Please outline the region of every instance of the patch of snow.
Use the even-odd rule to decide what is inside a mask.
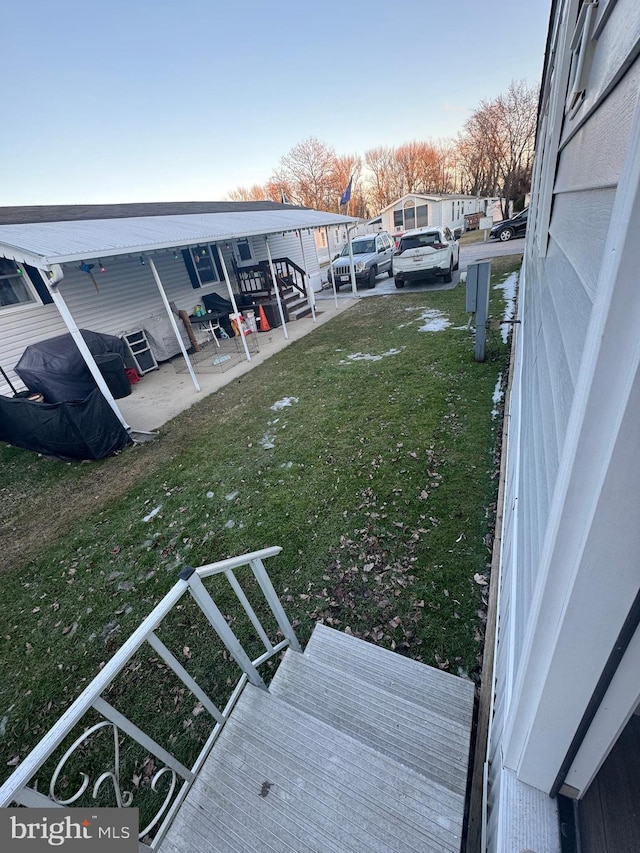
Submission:
[[[515,308],[516,290],[518,279],[518,272],[513,272],[507,276],[504,281],[494,286],[494,289],[502,289],[504,292],[505,307],[503,320],[505,320],[501,326],[501,335],[503,343],[507,343],[510,327],[510,321],[515,317]]]
[[[338,363],[345,364],[354,361],[364,360],[369,361],[379,361],[386,357],[398,354],[402,351],[399,349],[393,348],[380,355],[373,355],[360,352],[348,355],[347,360],[342,360]]]
[[[293,462],[289,461],[289,462],[283,463],[279,466],[282,468],[286,468],[289,469],[293,466]]]
[[[208,499],[212,499],[214,497],[214,493],[213,491],[209,491],[205,494]]]
[[[229,520],[225,523],[224,527],[228,529],[230,529],[234,527],[236,523],[234,520]]]
[[[162,505],[158,505],[160,506],[155,507],[151,512],[146,515],[143,519],[144,522],[148,522],[157,515],[160,511],[162,507]]]
[[[259,440],[259,444],[265,449],[270,449],[274,448],[275,437],[273,434],[265,433],[265,435]]]
[[[450,322],[443,313],[435,309],[426,309],[421,315],[419,320],[424,321],[424,325],[419,327],[419,331],[432,332],[444,330],[452,324]]]
[[[277,411],[289,406],[291,406],[299,401],[299,398],[295,397],[285,397],[272,405],[271,408],[272,410]]]
[[[239,493],[237,490],[226,494],[225,497],[226,501],[230,501],[236,498]]]
[[[502,373],[500,373],[497,380],[496,385],[493,392],[492,399],[494,406],[491,411],[491,416],[494,420],[498,415],[498,404],[501,400],[503,396],[502,383]]]

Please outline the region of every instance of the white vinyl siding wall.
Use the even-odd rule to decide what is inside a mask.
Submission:
[[[536,211],[527,237],[523,290],[520,294],[520,347],[517,353],[511,402],[495,668],[494,715],[491,723],[489,816],[487,830],[487,850],[493,853],[522,846],[540,849],[539,838],[518,836],[510,804],[514,786],[521,786],[523,801],[533,791],[501,766],[514,722],[515,693],[530,676],[520,668],[527,662],[522,656],[538,615],[532,608],[538,582],[541,557],[550,526],[549,510],[556,490],[559,465],[571,448],[566,447],[566,431],[574,403],[599,276],[607,248],[612,210],[618,189],[618,181],[629,144],[630,128],[640,89],[640,62],[637,58],[637,44],[640,31],[640,5],[630,0],[618,0],[598,39],[582,106],[565,123],[556,150],[544,149],[545,162],[536,165],[535,182],[546,176],[552,183],[548,231],[535,233]],[[557,12],[571,36],[579,3],[573,0],[559,4]],[[532,207],[544,200],[545,186],[532,187]],[[553,85],[557,86],[560,75],[555,68]],[[544,215],[540,215],[540,228],[544,228]]]

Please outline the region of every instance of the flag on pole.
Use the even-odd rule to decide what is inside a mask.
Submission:
[[[348,184],[344,191],[340,200],[340,206],[347,204],[350,200],[351,196],[352,182],[352,177],[350,177]]]
[[[284,204],[290,204],[290,202],[284,190],[281,190],[281,203]]]

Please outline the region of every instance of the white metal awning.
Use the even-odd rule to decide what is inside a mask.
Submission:
[[[42,269],[49,269],[51,265],[120,255],[147,253],[176,247],[218,242],[235,238],[288,232],[356,222],[357,218],[338,214],[298,208],[287,209],[229,212],[46,222],[0,225],[0,255],[19,262],[25,262]]]

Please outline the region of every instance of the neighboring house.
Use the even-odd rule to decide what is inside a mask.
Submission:
[[[269,202],[198,202],[174,203],[0,208],[0,364],[18,389],[24,386],[12,370],[26,346],[80,328],[116,335],[134,329],[142,329],[160,314],[167,320],[169,302],[190,314],[205,295],[216,293],[228,299],[230,289],[237,294],[245,285],[252,286],[252,276],[268,276],[268,259],[289,259],[303,297],[320,287],[320,272],[313,231],[317,228],[346,227],[354,218]],[[0,382],[0,393],[9,393],[8,385]]]
[[[493,203],[495,199],[482,198],[474,196],[447,194],[427,194],[409,193],[381,210],[382,228],[392,234],[400,233],[411,229],[429,226],[447,226],[453,231],[465,228],[465,215],[477,213],[493,216],[495,212]]]
[[[314,233],[319,264],[323,268],[337,255],[348,241],[347,224],[337,224],[330,228],[317,229]],[[370,233],[376,233],[382,229],[380,218],[370,221],[359,221],[357,225],[349,228],[349,232],[352,238]],[[326,270],[323,269],[323,281],[327,281]]]
[[[529,222],[520,287],[512,386],[506,414],[508,424],[500,572],[493,580],[497,597],[497,633],[489,731],[486,851],[556,853],[563,849],[592,853],[637,851],[640,841],[640,585],[640,230],[640,5],[634,0],[601,3],[556,0],[552,7],[542,87]],[[580,847],[570,845],[574,817],[580,826]]]

